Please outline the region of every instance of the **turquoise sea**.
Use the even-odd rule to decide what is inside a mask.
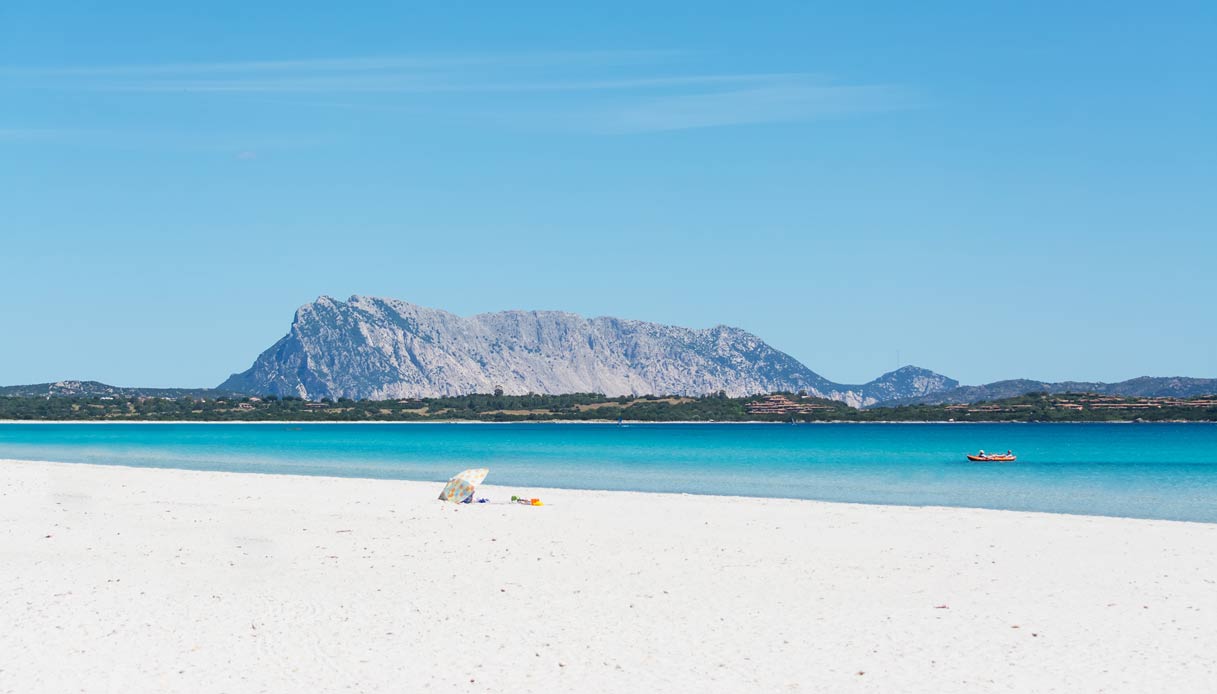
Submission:
[[[735,424],[338,424],[0,424],[0,458],[228,471],[441,481],[468,467],[490,467],[487,483],[521,489],[552,487],[777,497],[885,504],[960,506],[1217,522],[1217,424],[837,424],[797,425]],[[1013,464],[968,464],[963,455],[982,448],[994,453],[1012,449],[1020,458]]]

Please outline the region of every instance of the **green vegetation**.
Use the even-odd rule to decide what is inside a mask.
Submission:
[[[1033,422],[1153,421],[1217,421],[1217,398],[1122,398],[1082,394],[1050,395],[1039,393],[994,402],[965,405],[917,405],[856,410],[838,402],[785,393],[777,400],[798,411],[775,413],[750,413],[768,397],[729,398],[722,393],[693,398],[648,396],[611,398],[597,394],[512,396],[484,394],[437,398],[382,401],[326,400],[311,403],[298,398],[200,397],[169,398],[125,396],[0,397],[0,419],[35,421],[487,421],[614,421],[620,418],[635,421],[749,421],[800,422],[833,421],[862,422],[885,421]]]
[[[125,397],[0,397],[0,419],[22,420],[143,421],[377,421],[475,420],[480,421],[612,420],[619,418],[654,421],[733,421],[749,419],[743,405],[751,399],[733,399],[716,397],[688,398],[631,397],[611,398],[596,394],[538,395],[516,396],[478,394],[465,396],[384,401],[324,400],[312,403],[296,398],[217,398],[213,399]]]
[[[1123,421],[1217,421],[1217,398],[1210,396],[1183,399],[1173,398],[1142,398],[1107,396],[1085,393],[1047,394],[1033,393],[1019,397],[961,405],[916,405],[864,410],[860,421],[945,421],[968,422],[1090,422]]]

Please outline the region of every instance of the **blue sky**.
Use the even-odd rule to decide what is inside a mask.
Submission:
[[[6,0],[0,14],[0,385],[84,377],[124,385],[215,385],[287,331],[293,309],[321,294],[392,296],[465,314],[513,308],[558,309],[703,327],[721,323],[744,327],[838,382],[864,382],[904,362],[926,366],[971,384],[1007,378],[1120,380],[1140,375],[1217,376],[1217,193],[1217,7],[1212,3],[657,3],[378,3],[376,8],[312,2],[72,2]]]

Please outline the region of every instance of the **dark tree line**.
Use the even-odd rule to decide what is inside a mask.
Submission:
[[[0,420],[41,421],[425,421],[462,420],[485,421],[668,421],[761,421],[784,422],[848,421],[1079,422],[1136,420],[1153,421],[1217,421],[1217,406],[1187,407],[1188,399],[1168,406],[1121,409],[1088,407],[1086,396],[1033,394],[960,408],[941,405],[916,405],[858,410],[838,402],[785,394],[792,402],[818,406],[814,411],[782,414],[752,414],[747,408],[762,396],[732,398],[721,392],[694,398],[648,396],[611,398],[591,392],[559,395],[523,395],[477,394],[434,398],[379,401],[342,399],[311,402],[294,397],[155,398],[151,397],[0,397]],[[1135,398],[1121,401],[1135,405]]]

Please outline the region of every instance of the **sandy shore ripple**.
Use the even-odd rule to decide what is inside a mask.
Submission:
[[[1217,525],[960,509],[894,507],[698,496],[484,487],[478,493],[502,502],[515,492],[542,497],[546,507],[505,504],[454,506],[436,501],[437,484],[0,461],[0,692],[550,692],[813,692],[1213,692],[1217,686]]]

